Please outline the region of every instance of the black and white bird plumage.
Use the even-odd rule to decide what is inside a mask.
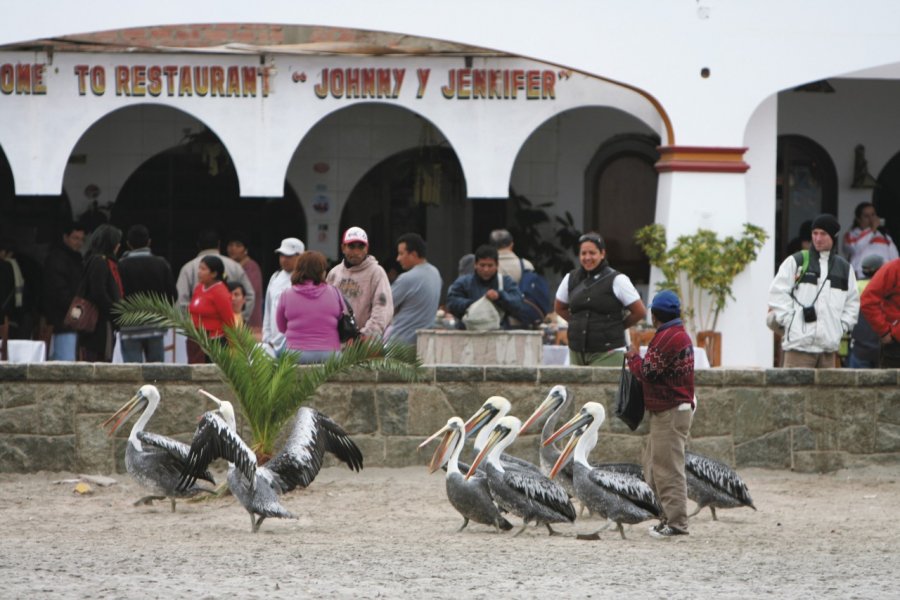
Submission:
[[[605,419],[605,409],[599,403],[587,402],[579,413],[546,440],[546,445],[563,436],[572,435],[551,472],[551,478],[556,475],[572,454],[574,454],[574,484],[576,497],[592,511],[616,523],[620,536],[625,539],[623,524],[633,524],[662,516],[662,510],[650,486],[641,478],[629,473],[617,472],[593,466],[588,461],[587,456],[597,443],[599,429]]]
[[[688,498],[697,503],[697,507],[690,517],[697,515],[704,507],[709,506],[714,520],[718,520],[716,514],[716,508],[726,509],[746,506],[756,510],[748,489],[746,485],[737,473],[727,465],[717,460],[690,452],[685,452],[685,472],[687,480]]]
[[[264,465],[258,465],[255,454],[236,432],[233,408],[229,402],[220,400],[204,392],[219,404],[219,409],[205,414],[202,418],[192,441],[187,467],[183,472],[183,486],[191,485],[194,478],[216,458],[223,458],[229,462],[228,483],[232,492],[250,514],[252,531],[257,532],[264,519],[269,517],[284,518],[297,518],[280,503],[280,496],[296,488],[310,485],[321,469],[325,453],[330,452],[356,472],[363,468],[363,457],[359,448],[339,425],[322,413],[309,407],[300,407],[290,425],[291,430],[280,452]]]
[[[206,469],[200,471],[188,487],[179,486],[181,474],[187,463],[190,447],[186,444],[165,436],[143,430],[159,406],[160,394],[156,387],[148,384],[141,387],[135,395],[102,424],[112,436],[126,421],[139,412],[144,411],[131,430],[126,447],[125,462],[126,470],[138,484],[149,490],[152,494],[139,499],[135,504],[149,504],[154,500],[169,499],[174,513],[177,498],[190,498],[202,492],[213,491],[195,484],[199,478],[215,485],[215,480]]]
[[[491,396],[483,404],[465,423],[465,428],[467,435],[477,434],[473,443],[473,448],[476,455],[482,451],[490,435],[498,421],[509,414],[512,406],[507,399],[501,396]],[[507,469],[522,469],[536,473],[541,474],[540,468],[532,463],[518,457],[503,453],[499,458]]]
[[[459,533],[468,525],[469,521],[493,526],[497,532],[512,529],[512,524],[502,516],[491,494],[486,476],[478,472],[471,479],[466,479],[460,470],[459,458],[465,441],[465,425],[460,417],[451,417],[445,426],[419,445],[420,449],[438,437],[443,436],[430,462],[429,470],[431,474],[446,464],[446,491],[449,502],[464,519],[463,525],[458,529]]]
[[[542,473],[548,476],[562,453],[554,443],[545,444],[546,440],[556,431],[559,418],[568,410],[573,401],[573,396],[565,386],[555,385],[544,400],[524,423],[521,430],[520,435],[543,416],[549,413],[542,428],[541,443],[539,450],[540,468]],[[643,479],[643,470],[640,465],[632,463],[592,463],[591,466],[601,468],[606,471],[630,474]],[[573,479],[574,475],[573,462],[567,461],[558,472],[554,480],[559,482],[571,497],[576,497]]]
[[[521,517],[525,524],[515,535],[521,534],[530,522],[545,525],[552,536],[556,532],[551,528],[551,523],[574,522],[576,515],[575,510],[566,492],[562,487],[539,472],[508,468],[501,458],[504,449],[514,442],[521,426],[521,420],[507,415],[497,421],[484,447],[472,464],[466,476],[468,478],[473,476],[481,463],[485,462],[485,472],[493,498],[501,509]]]

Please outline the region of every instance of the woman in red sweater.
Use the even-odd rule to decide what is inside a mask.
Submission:
[[[198,283],[194,290],[189,309],[194,325],[205,329],[211,339],[219,340],[222,345],[226,343],[223,326],[234,326],[234,314],[231,301],[231,294],[224,282],[224,265],[221,259],[213,255],[207,255],[202,258],[198,267]],[[208,355],[205,362],[210,362]]]

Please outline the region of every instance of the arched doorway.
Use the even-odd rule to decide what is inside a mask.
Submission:
[[[307,238],[307,225],[299,200],[289,185],[285,184],[285,195],[281,198],[240,198],[237,174],[226,150],[212,131],[204,129],[181,144],[157,154],[144,162],[126,180],[112,208],[111,221],[125,230],[133,224],[142,223],[149,228],[153,242],[153,251],[168,259],[175,270],[196,255],[195,240],[200,229],[213,228],[221,234],[223,243],[230,233],[240,231],[249,236],[250,252],[260,264],[266,277],[278,266],[273,252],[282,238],[289,237]]]
[[[659,158],[657,148],[660,142],[656,137],[637,134],[625,134],[612,137],[599,148],[585,172],[585,212],[584,217],[585,231],[597,231],[604,237],[611,263],[620,271],[629,276],[636,285],[649,285],[650,266],[646,256],[633,240],[635,231],[655,221],[658,174],[654,167]]]
[[[900,234],[900,152],[898,152],[884,166],[877,178],[877,182],[873,190],[872,201],[879,216],[885,219],[885,226],[893,239],[898,241]]]
[[[837,176],[833,162],[825,149],[809,138],[797,135],[783,135],[778,137],[776,176],[776,228],[775,237],[777,266],[797,244],[790,244],[798,235],[802,224],[824,212],[837,214]]]
[[[340,223],[341,232],[354,225],[363,227],[367,231],[373,253],[385,269],[389,269],[396,256],[395,240],[406,232],[417,232],[428,242],[428,260],[439,269],[446,285],[456,277],[458,257],[470,252],[464,233],[468,224],[465,184],[461,167],[454,151],[445,146],[424,146],[400,152],[380,162],[367,172],[351,191],[342,213]]]

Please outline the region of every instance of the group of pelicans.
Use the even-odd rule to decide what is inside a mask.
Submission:
[[[661,509],[639,465],[626,463],[589,463],[588,456],[596,444],[605,413],[602,405],[588,401],[576,416],[557,429],[556,422],[569,408],[573,399],[564,386],[555,386],[525,423],[510,415],[511,405],[504,397],[492,396],[466,421],[454,416],[419,448],[442,436],[430,464],[431,472],[445,467],[447,498],[464,519],[460,532],[472,521],[495,527],[497,531],[513,529],[504,512],[522,517],[523,524],[517,536],[532,522],[554,534],[551,524],[576,520],[572,497],[592,512],[615,524],[624,539],[624,525],[661,517]],[[228,462],[227,485],[249,514],[254,534],[266,518],[294,518],[278,497],[298,487],[307,487],[318,474],[327,451],[357,472],[364,466],[362,452],[340,425],[316,409],[301,406],[290,423],[283,449],[264,465],[259,465],[254,451],[238,436],[233,405],[203,390],[199,390],[218,406],[201,417],[190,445],[144,430],[161,401],[158,389],[144,384],[132,398],[103,423],[111,435],[135,414],[141,413],[127,440],[125,462],[127,471],[141,485],[153,492],[134,504],[169,499],[174,512],[176,500],[214,491],[197,483],[199,479],[215,484],[208,465],[220,457]],[[692,453],[685,453],[688,496],[698,504],[692,516],[708,505],[716,519],[715,508],[754,507],[745,483],[726,464]],[[503,452],[523,432],[545,415],[538,466]],[[475,435],[475,457],[470,466],[459,461],[467,436]],[[554,441],[569,435],[568,444],[560,452]]]

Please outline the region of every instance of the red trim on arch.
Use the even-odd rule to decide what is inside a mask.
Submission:
[[[661,146],[657,148],[660,153],[660,160],[654,165],[658,172],[701,172],[744,173],[751,167],[742,159],[748,148],[744,147],[733,148],[723,147],[677,146]]]

